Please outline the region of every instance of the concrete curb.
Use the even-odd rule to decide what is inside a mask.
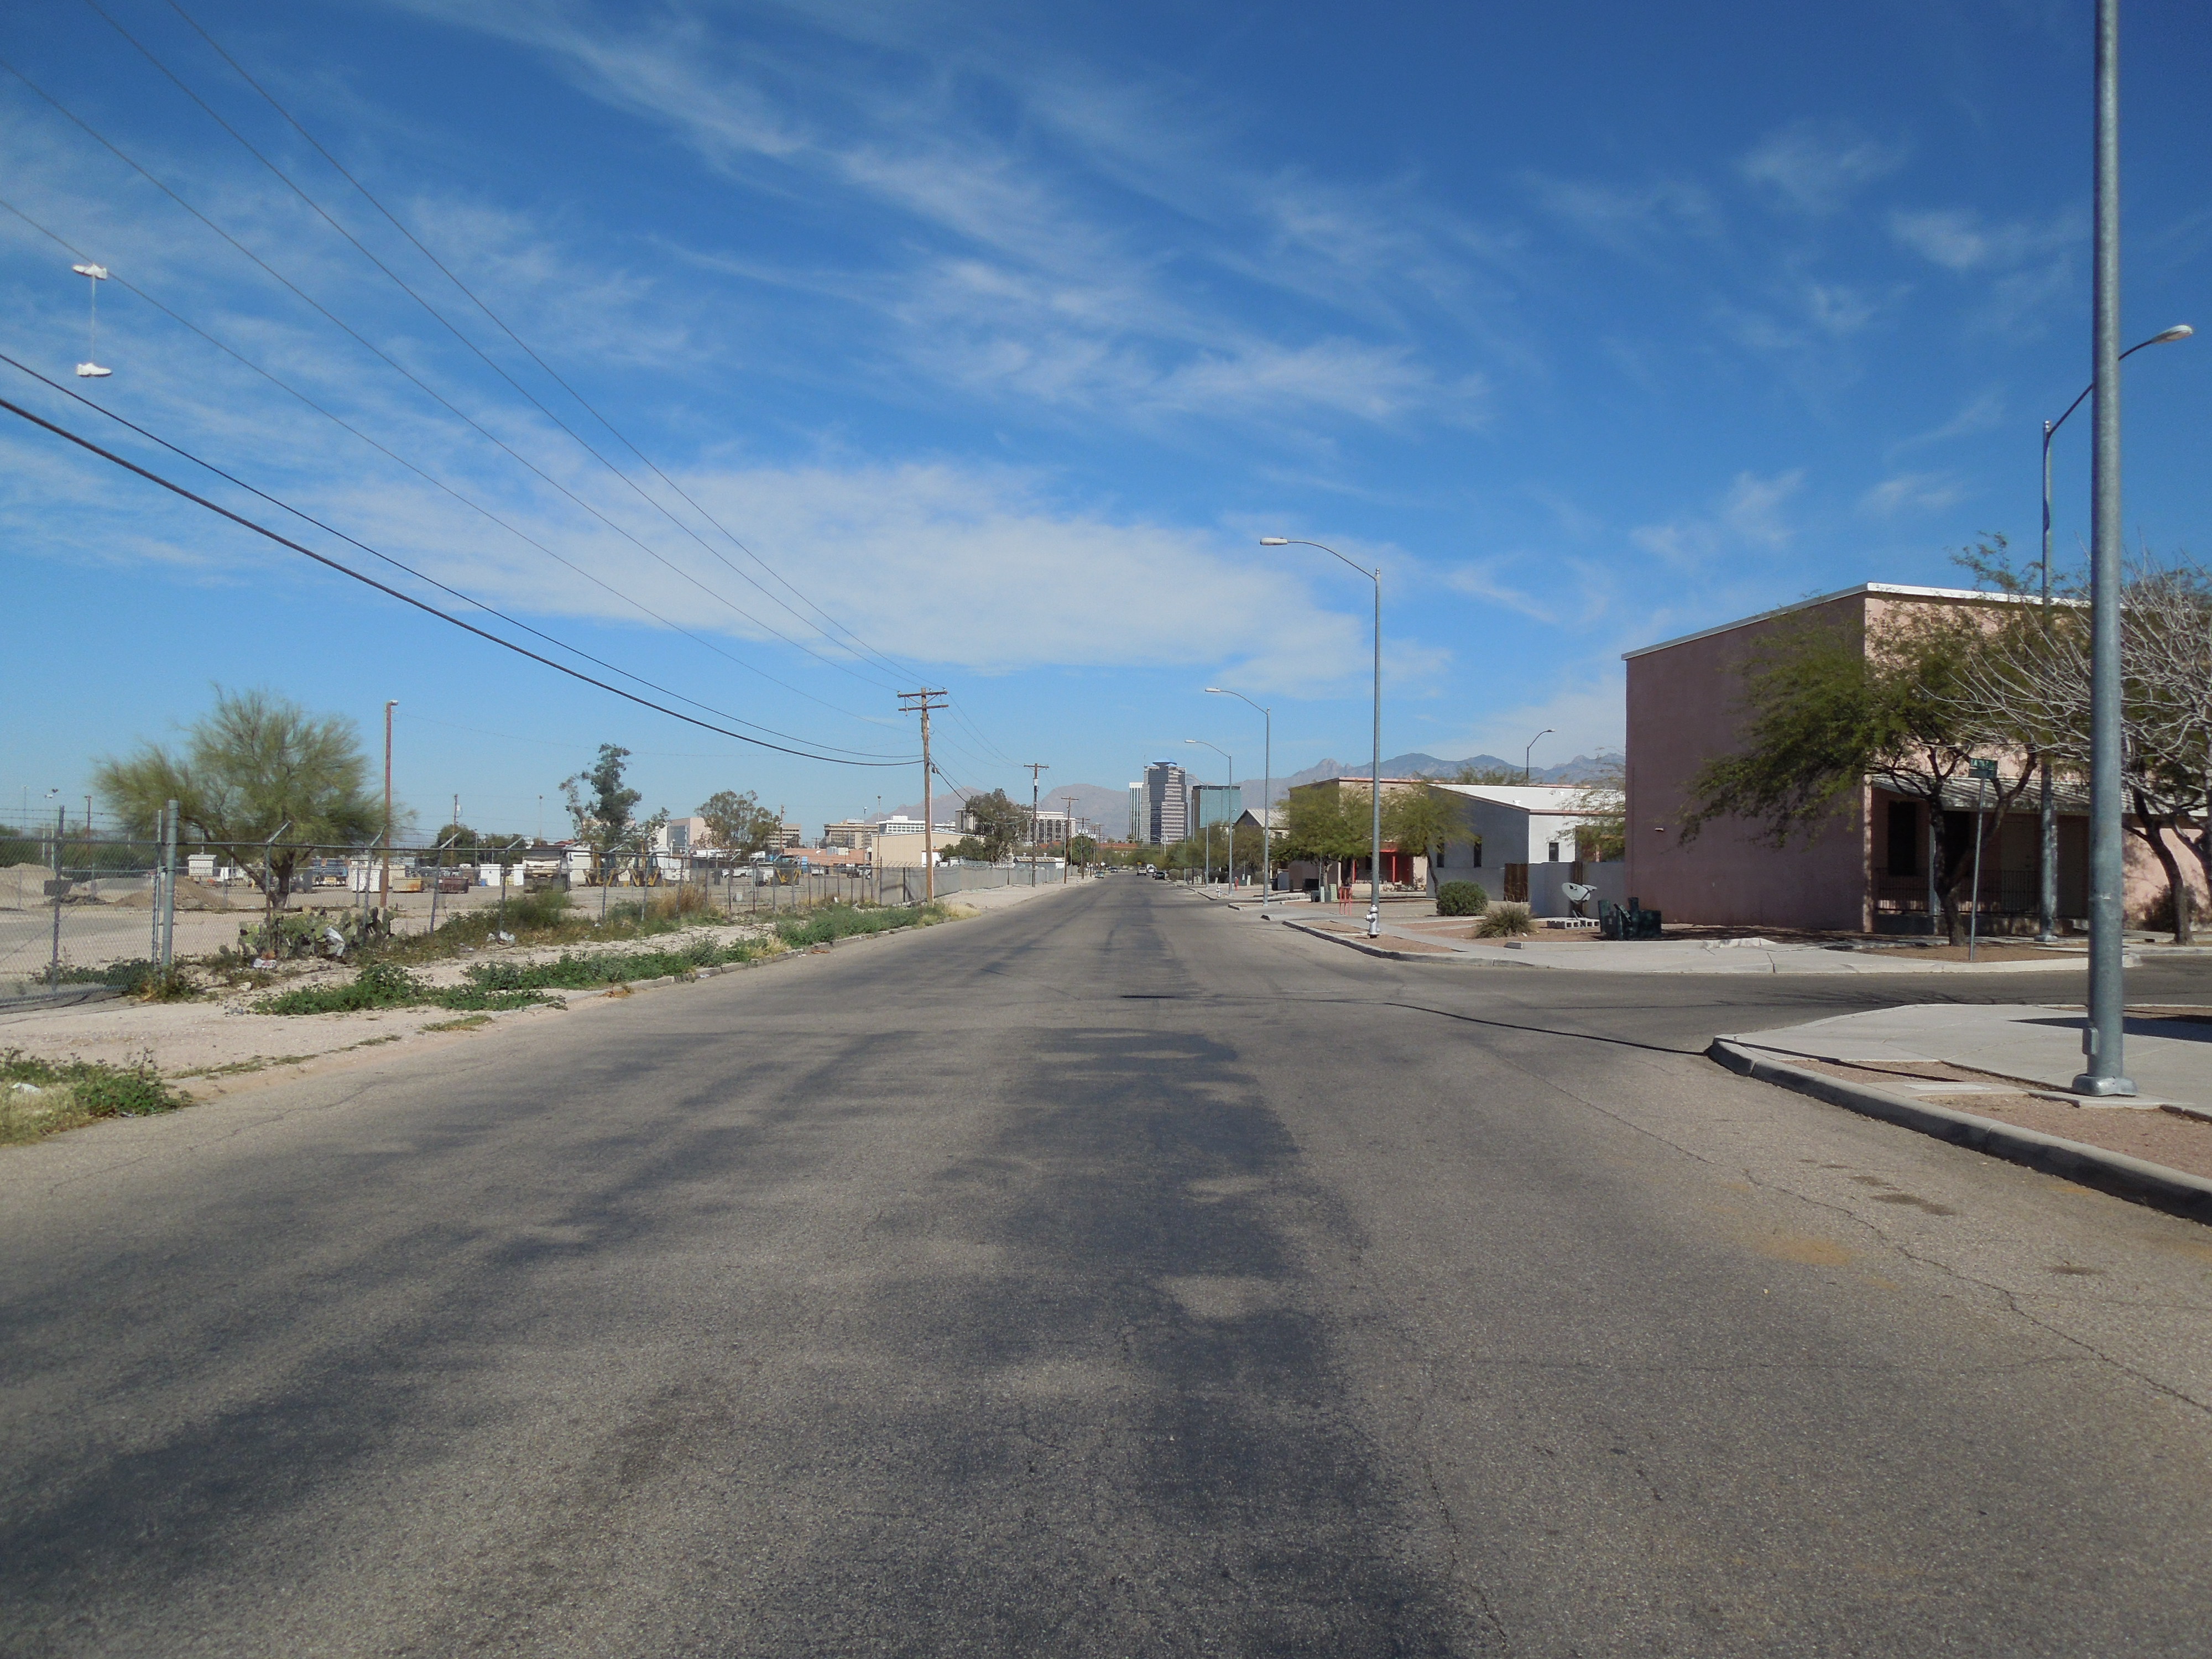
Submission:
[[[92,985],[34,993],[25,996],[0,1000],[0,1018],[20,1013],[34,1013],[115,1000],[122,994],[112,987]]]
[[[1918,1100],[1784,1062],[1742,1045],[1716,1037],[1706,1050],[1709,1058],[1733,1072],[1833,1104],[2198,1222],[2212,1224],[2212,1180],[2123,1154]]]
[[[1556,964],[1474,957],[1459,952],[1437,953],[1406,951],[1370,943],[1364,938],[1354,938],[1311,927],[1285,917],[1276,917],[1277,922],[1301,933],[1348,948],[1368,956],[1405,962],[1440,963],[1451,963],[1477,967],[1555,970]]]

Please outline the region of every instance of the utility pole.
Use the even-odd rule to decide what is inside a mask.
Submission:
[[[1036,885],[1036,858],[1038,818],[1038,776],[1042,770],[1049,769],[1049,763],[1031,763],[1024,764],[1032,772],[1032,812],[1030,842],[1031,850],[1031,887]]]
[[[392,713],[397,700],[387,700],[385,705],[384,805],[382,842],[383,848],[380,888],[380,906],[389,917],[390,881],[390,856],[392,825]]]
[[[930,752],[930,716],[933,711],[945,707],[945,690],[924,688],[913,693],[898,693],[902,711],[920,714],[922,751],[925,860],[925,902],[933,901],[933,815],[932,787],[933,768]]]
[[[1062,884],[1066,884],[1068,878],[1068,866],[1071,859],[1076,797],[1070,795],[1065,798],[1066,810],[1063,836],[1063,865]]]

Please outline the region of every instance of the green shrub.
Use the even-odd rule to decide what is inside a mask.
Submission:
[[[1443,883],[1438,889],[1436,903],[1438,915],[1446,916],[1467,916],[1481,915],[1490,902],[1486,892],[1479,884],[1468,881],[1454,880]]]
[[[181,969],[173,966],[166,971],[149,959],[136,959],[108,964],[100,969],[64,968],[59,977],[62,984],[105,985],[126,995],[155,1001],[188,1000],[198,990]]]
[[[1476,932],[1480,937],[1493,938],[1522,936],[1533,933],[1530,913],[1528,905],[1514,902],[1503,902],[1486,908],[1477,925]]]

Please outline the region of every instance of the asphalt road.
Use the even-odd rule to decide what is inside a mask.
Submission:
[[[860,1654],[2203,1655],[2212,1644],[2212,1231],[1732,1076],[1695,1054],[1708,1036],[1928,994],[1900,981],[1618,978],[1381,962],[1127,878],[975,920],[578,1010],[364,1071],[277,1085],[163,1119],[106,1125],[0,1158],[0,1650],[9,1655]],[[2021,980],[1947,978],[1936,994],[2016,999]]]

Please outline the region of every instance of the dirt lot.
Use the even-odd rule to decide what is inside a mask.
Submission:
[[[288,963],[265,985],[210,993],[182,1001],[159,1004],[118,997],[64,1007],[0,1005],[0,1052],[13,1049],[48,1060],[78,1059],[131,1067],[147,1066],[198,1100],[307,1068],[368,1063],[398,1049],[459,1041],[491,1025],[556,1018],[577,1003],[629,990],[550,991],[553,1005],[497,1012],[456,1013],[439,1007],[390,1008],[343,1013],[275,1015],[255,1012],[255,1005],[294,987],[349,982],[356,969],[333,962]],[[554,960],[566,951],[678,951],[701,938],[722,945],[772,936],[766,919],[757,923],[720,924],[632,939],[536,946],[495,945],[410,969],[431,986],[459,986],[471,965],[495,961],[526,963]],[[1006,888],[957,896],[945,903],[951,918],[964,918],[1066,890]],[[732,966],[704,973],[754,971],[774,966],[772,957],[745,969]]]

